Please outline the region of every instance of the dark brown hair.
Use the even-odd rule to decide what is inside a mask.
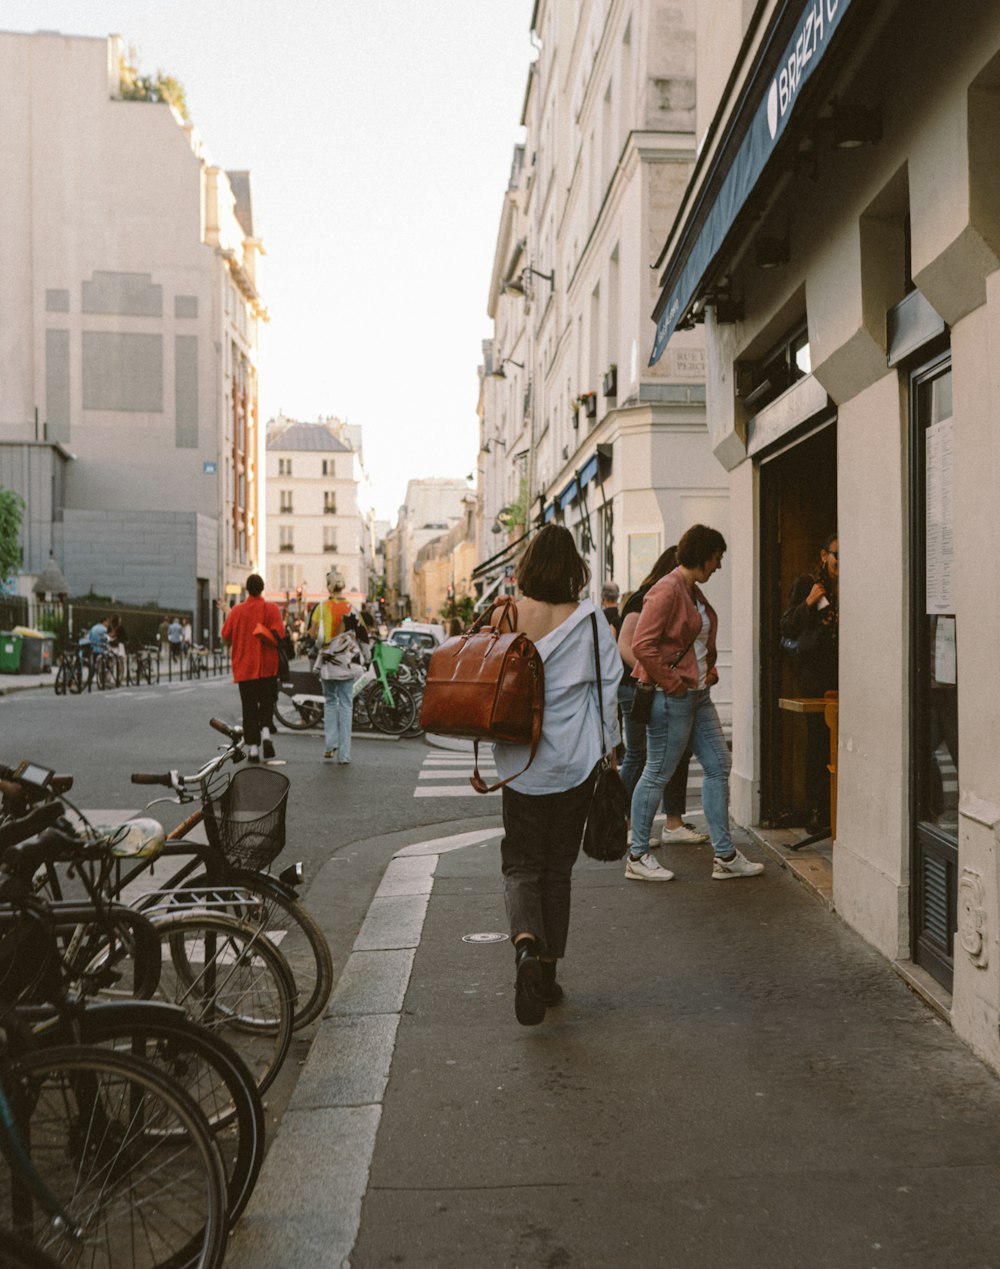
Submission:
[[[726,551],[727,545],[721,533],[713,528],[696,523],[688,529],[681,538],[677,547],[678,563],[688,568],[702,568],[715,554]]]
[[[260,596],[264,588],[264,582],[262,577],[258,574],[252,573],[247,577],[246,584],[247,593],[251,596]]]
[[[590,570],[578,551],[570,531],[563,526],[548,524],[541,528],[530,541],[517,566],[517,583],[522,594],[529,598],[550,603],[575,602],[590,580]]]

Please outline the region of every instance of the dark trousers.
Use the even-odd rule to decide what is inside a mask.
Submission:
[[[277,693],[277,677],[242,681],[238,685],[242,706],[244,737],[247,744],[259,745],[261,738],[261,729],[265,727],[273,731],[272,715]]]
[[[594,771],[582,784],[567,791],[541,795],[526,795],[507,786],[501,791],[504,831],[501,852],[505,899],[512,938],[521,933],[531,933],[543,946],[544,954],[557,958],[564,956],[569,926],[572,870],[579,852],[595,779]]]

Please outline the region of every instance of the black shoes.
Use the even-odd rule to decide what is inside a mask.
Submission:
[[[556,981],[557,962],[553,961],[541,961],[540,965],[541,969],[541,979],[539,985],[536,989],[536,993],[544,1003],[546,1007],[552,1007],[559,1004],[562,1000],[564,995],[562,987]]]
[[[275,750],[273,742],[268,738],[262,739],[261,748],[261,752],[264,759],[273,759],[275,756]]]
[[[515,1015],[519,1023],[526,1026],[538,1025],[544,1020],[546,1004],[541,994],[543,979],[542,975],[543,967],[538,958],[538,945],[534,938],[524,938],[515,945],[516,971],[515,994]]]

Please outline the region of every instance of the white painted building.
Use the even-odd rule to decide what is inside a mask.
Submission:
[[[794,671],[779,651],[780,617],[796,575],[814,567],[827,534],[839,532],[839,694],[832,723],[833,843],[801,868],[827,873],[828,893],[840,917],[874,946],[995,1071],[1000,1068],[1000,719],[995,697],[1000,602],[997,402],[1000,388],[1000,209],[997,157],[1000,98],[1000,9],[989,0],[968,0],[960,6],[920,3],[715,0],[701,7],[699,71],[701,146],[682,214],[656,253],[661,267],[656,354],[688,339],[672,329],[704,316],[709,361],[708,414],[712,448],[729,481],[734,531],[732,570],[737,626],[733,675],[732,814],[779,854],[790,839],[786,811],[796,809],[795,763],[803,742]]]
[[[257,326],[265,314],[257,289],[256,266],[262,243],[256,235],[249,174],[215,167],[194,129],[167,103],[123,98],[123,41],[41,33],[0,33],[0,335],[0,440],[9,445],[57,442],[68,455],[59,505],[52,508],[51,546],[74,593],[92,589],[137,603],[152,601],[193,611],[198,632],[212,627],[215,596],[239,592],[248,573],[260,563],[257,510]]]
[[[326,594],[325,576],[335,566],[344,576],[349,597],[356,601],[367,597],[371,563],[371,545],[366,516],[359,510],[358,493],[362,478],[360,427],[351,427],[332,417],[307,424],[280,416],[266,425],[266,518],[268,539],[266,584],[268,597],[282,604],[299,599],[307,606]]]
[[[483,369],[479,478],[482,507],[480,546],[484,561],[535,524],[553,520],[570,527],[593,572],[592,593],[611,578],[626,592],[637,586],[661,552],[695,522],[709,523],[729,535],[728,485],[712,455],[705,422],[704,343],[700,330],[679,337],[667,359],[648,367],[657,276],[649,268],[679,208],[695,155],[695,0],[666,4],[657,0],[538,0],[531,21],[540,52],[529,73],[522,118],[527,138],[515,154],[501,216],[488,305],[495,329]],[[720,578],[707,591],[720,616],[720,704],[728,698],[731,655],[729,586]],[[506,559],[502,555],[479,573],[485,588],[497,585]]]

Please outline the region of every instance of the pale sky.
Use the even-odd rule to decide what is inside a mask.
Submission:
[[[497,229],[514,146],[523,137],[519,122],[532,49],[528,32],[533,0],[134,0],[2,0],[0,29],[105,36],[115,32],[137,48],[144,73],[163,68],[184,83],[191,118],[220,167],[252,170],[256,230],[268,253],[259,263],[259,289],[272,318],[261,337],[260,409],[263,421],[280,412],[306,421],[331,414],[361,426],[377,514],[393,521],[410,477],[463,477],[474,470],[478,447],[476,370],[490,326],[485,312]]]

